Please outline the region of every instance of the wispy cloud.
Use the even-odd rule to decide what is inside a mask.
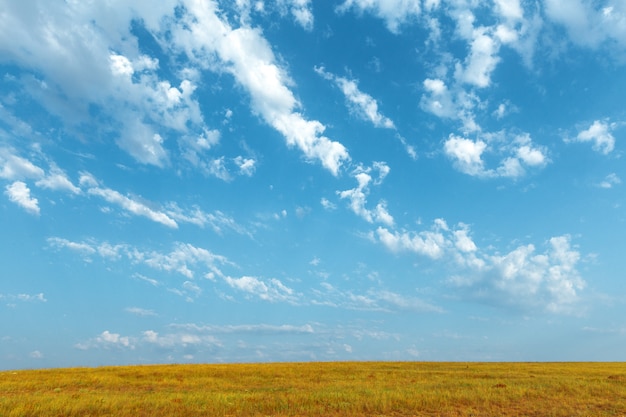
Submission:
[[[324,78],[335,83],[340,88],[353,112],[364,120],[371,122],[376,127],[380,128],[395,129],[393,121],[379,112],[377,101],[371,96],[363,92],[359,89],[357,80],[352,80],[332,74],[326,71],[324,67],[314,67],[315,71]]]
[[[599,187],[602,188],[608,189],[612,188],[617,185],[621,184],[622,182],[620,178],[617,174],[613,173],[607,175],[603,181],[598,184]]]
[[[145,309],[137,307],[129,307],[125,309],[126,312],[142,317],[153,317],[157,316],[157,315],[153,310]]]
[[[48,302],[43,293],[33,294],[22,293],[16,294],[0,294],[0,300],[4,300],[10,303],[19,302]]]
[[[375,127],[380,128],[390,129],[397,132],[397,129],[393,121],[389,118],[383,115],[379,110],[379,104],[372,96],[360,90],[358,86],[358,81],[356,80],[338,76],[329,72],[322,66],[314,68],[315,72],[324,78],[332,82],[341,90],[345,97],[349,108],[356,115],[363,120],[368,121]],[[396,137],[402,144],[405,148],[409,156],[413,159],[417,159],[417,153],[414,147],[408,143],[406,139],[398,133],[396,133]]]
[[[377,222],[390,226],[394,224],[394,220],[387,210],[387,203],[382,199],[373,210],[366,208],[367,200],[370,190],[370,183],[379,186],[390,171],[389,166],[383,162],[375,162],[372,167],[365,167],[359,166],[353,171],[352,176],[357,180],[357,186],[353,189],[336,192],[341,199],[347,199],[349,202],[349,207],[354,213],[370,223]],[[378,178],[373,178],[372,173],[378,170]]]
[[[312,305],[321,305],[351,310],[375,311],[388,313],[392,312],[405,311],[420,313],[440,313],[444,312],[443,308],[419,298],[419,297],[409,295],[378,288],[372,288],[363,292],[358,292],[354,290],[345,290],[332,285],[327,282],[320,284],[320,289],[313,289],[313,297],[311,301]]]
[[[122,257],[130,262],[145,265],[153,269],[170,273],[177,273],[189,279],[199,274],[206,278],[213,279],[217,276],[223,276],[220,266],[225,265],[235,265],[225,257],[215,254],[209,250],[186,243],[177,242],[173,244],[173,250],[167,253],[152,251],[145,251],[127,244],[120,244],[112,245],[107,242],[98,242],[94,240],[79,242],[75,242],[62,238],[52,237],[47,239],[49,246],[60,249],[68,249],[80,253],[88,258],[97,255],[105,259],[109,259],[113,261],[119,261]],[[139,274],[134,274],[135,278],[143,280],[156,286],[159,282]]]
[[[264,280],[250,276],[243,276],[239,278],[234,278],[227,276],[223,279],[228,285],[235,289],[256,297],[262,300],[272,302],[282,302],[297,303],[300,296],[292,289],[286,286],[279,280],[275,278]]]

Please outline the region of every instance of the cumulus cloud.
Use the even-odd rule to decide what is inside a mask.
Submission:
[[[5,187],[5,193],[9,199],[11,201],[25,209],[28,213],[33,214],[38,216],[40,213],[38,199],[31,196],[29,187],[23,181],[16,181]]]
[[[443,118],[451,118],[455,117],[457,112],[450,92],[444,81],[440,79],[431,79],[429,78],[423,81],[423,86],[427,94],[422,96],[421,105],[424,110]]]
[[[545,147],[534,144],[529,134],[519,134],[512,137],[505,131],[493,133],[487,133],[479,135],[479,139],[474,140],[452,134],[444,143],[444,152],[452,161],[455,168],[468,175],[485,178],[503,177],[508,178],[517,178],[523,176],[527,173],[527,168],[540,169],[550,162]],[[500,164],[495,168],[486,168],[483,155],[488,153],[500,157]]]
[[[123,336],[118,333],[112,333],[106,329],[98,336],[85,342],[78,343],[74,347],[81,350],[98,349],[127,349],[134,350],[135,348],[136,339],[128,336]]]
[[[469,175],[476,176],[487,176],[489,171],[485,171],[482,155],[487,148],[487,144],[480,140],[473,140],[456,136],[451,134],[444,144],[444,153],[453,160],[456,168],[460,171]]]
[[[318,161],[335,175],[350,157],[343,145],[324,136],[325,125],[315,120],[309,120],[299,112],[300,105],[289,88],[293,82],[275,58],[270,46],[259,30],[250,27],[244,19],[240,28],[233,28],[222,16],[215,1],[199,2],[186,2],[181,19],[163,19],[177,13],[178,1],[165,1],[156,6],[144,1],[130,5],[120,3],[108,8],[79,3],[38,3],[29,7],[35,11],[13,4],[2,17],[2,31],[11,42],[0,42],[3,56],[25,69],[41,75],[40,88],[30,91],[51,113],[60,117],[69,131],[83,125],[92,126],[99,136],[115,138],[117,145],[140,163],[164,167],[172,163],[172,138],[177,138],[181,156],[208,174],[224,179],[230,179],[222,158],[212,158],[212,163],[202,163],[204,154],[219,140],[219,132],[206,126],[195,94],[197,74],[206,69],[221,73],[230,72],[250,96],[253,111],[285,137],[288,145],[298,147],[308,159]],[[186,67],[177,73],[177,79],[164,78],[170,65],[140,51],[129,23],[141,15],[141,23],[160,42],[162,47],[189,57]],[[311,0],[279,0],[275,6],[290,13],[298,24],[309,30],[314,26]],[[254,170],[254,160],[232,158],[242,175],[251,175]],[[97,109],[97,115],[90,114],[91,109]]]
[[[606,121],[595,120],[589,128],[581,131],[578,134],[572,141],[581,142],[591,142],[594,150],[605,155],[606,155],[613,151],[615,143],[615,139],[611,132],[617,127],[617,123],[610,123]]]
[[[523,309],[538,307],[553,313],[574,313],[581,292],[586,285],[578,270],[581,254],[571,243],[571,237],[567,235],[549,238],[546,250],[540,253],[533,244],[521,245],[505,254],[493,253],[479,248],[470,236],[470,227],[462,223],[451,229],[443,219],[437,219],[429,230],[415,231],[395,231],[380,227],[376,231],[375,239],[392,252],[409,252],[431,259],[448,259],[458,271],[447,281],[450,285],[471,298],[503,306]]]
[[[476,291],[480,285],[490,285],[492,290],[491,296],[496,297],[493,301],[513,305],[520,304],[525,307],[537,305],[549,311],[557,313],[572,313],[575,303],[578,299],[578,293],[585,287],[585,283],[582,279],[577,269],[577,265],[580,260],[580,253],[571,246],[571,239],[568,235],[549,238],[547,251],[539,254],[533,244],[521,246],[504,255],[493,255],[486,257],[487,265],[483,274],[476,282],[467,283]]]
[[[29,5],[29,10],[13,4],[2,17],[2,29],[10,33],[11,42],[2,42],[0,46],[6,58],[41,78],[37,86],[28,87],[28,91],[51,113],[60,117],[69,131],[73,132],[80,125],[91,126],[101,136],[116,138],[117,144],[140,163],[162,167],[168,164],[170,157],[166,145],[167,139],[176,131],[176,136],[196,134],[206,129],[198,104],[193,95],[196,85],[187,77],[173,82],[160,77],[158,60],[139,52],[130,24],[139,11],[145,24],[152,24],[163,16],[174,11],[175,2],[160,2],[158,6],[140,3],[129,5],[120,3],[108,8],[79,3],[39,3]],[[97,117],[90,113],[90,108],[98,109]]]
[[[444,236],[443,231],[448,231],[448,226],[440,220],[435,222],[432,229],[420,232],[406,231],[394,231],[384,227],[378,227],[376,231],[376,236],[379,242],[393,252],[410,252],[433,259],[438,259],[442,257],[450,244],[450,240]]]

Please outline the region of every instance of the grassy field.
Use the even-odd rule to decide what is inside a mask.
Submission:
[[[118,416],[449,416],[626,416],[626,363],[445,363],[347,362],[343,363],[305,363],[202,365],[172,365],[12,371],[0,372],[0,416]]]

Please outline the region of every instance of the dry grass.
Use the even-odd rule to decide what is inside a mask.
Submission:
[[[0,416],[114,416],[118,417],[155,416],[626,416],[626,363],[414,363],[366,362],[362,363],[318,363],[149,366],[86,368],[0,372]]]

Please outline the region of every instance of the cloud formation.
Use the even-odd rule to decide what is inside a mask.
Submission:
[[[595,120],[590,127],[584,130],[580,131],[573,141],[580,142],[591,142],[593,150],[606,155],[613,151],[615,144],[615,139],[611,132],[617,127],[617,123],[610,123],[606,121]]]
[[[379,242],[393,252],[409,252],[435,260],[447,258],[459,269],[448,281],[451,286],[477,300],[504,306],[527,309],[538,308],[555,313],[575,313],[579,295],[586,285],[578,270],[581,254],[577,249],[572,247],[571,237],[567,235],[553,237],[548,240],[546,250],[539,253],[533,244],[522,245],[504,254],[492,253],[477,246],[471,238],[469,226],[463,224],[451,229],[443,219],[437,219],[430,230],[416,231],[393,231],[380,226],[373,237]]]
[[[31,191],[25,183],[21,181],[16,181],[5,187],[5,193],[9,199],[11,201],[25,209],[28,213],[39,216],[40,212],[39,203],[37,198],[31,197]]]

